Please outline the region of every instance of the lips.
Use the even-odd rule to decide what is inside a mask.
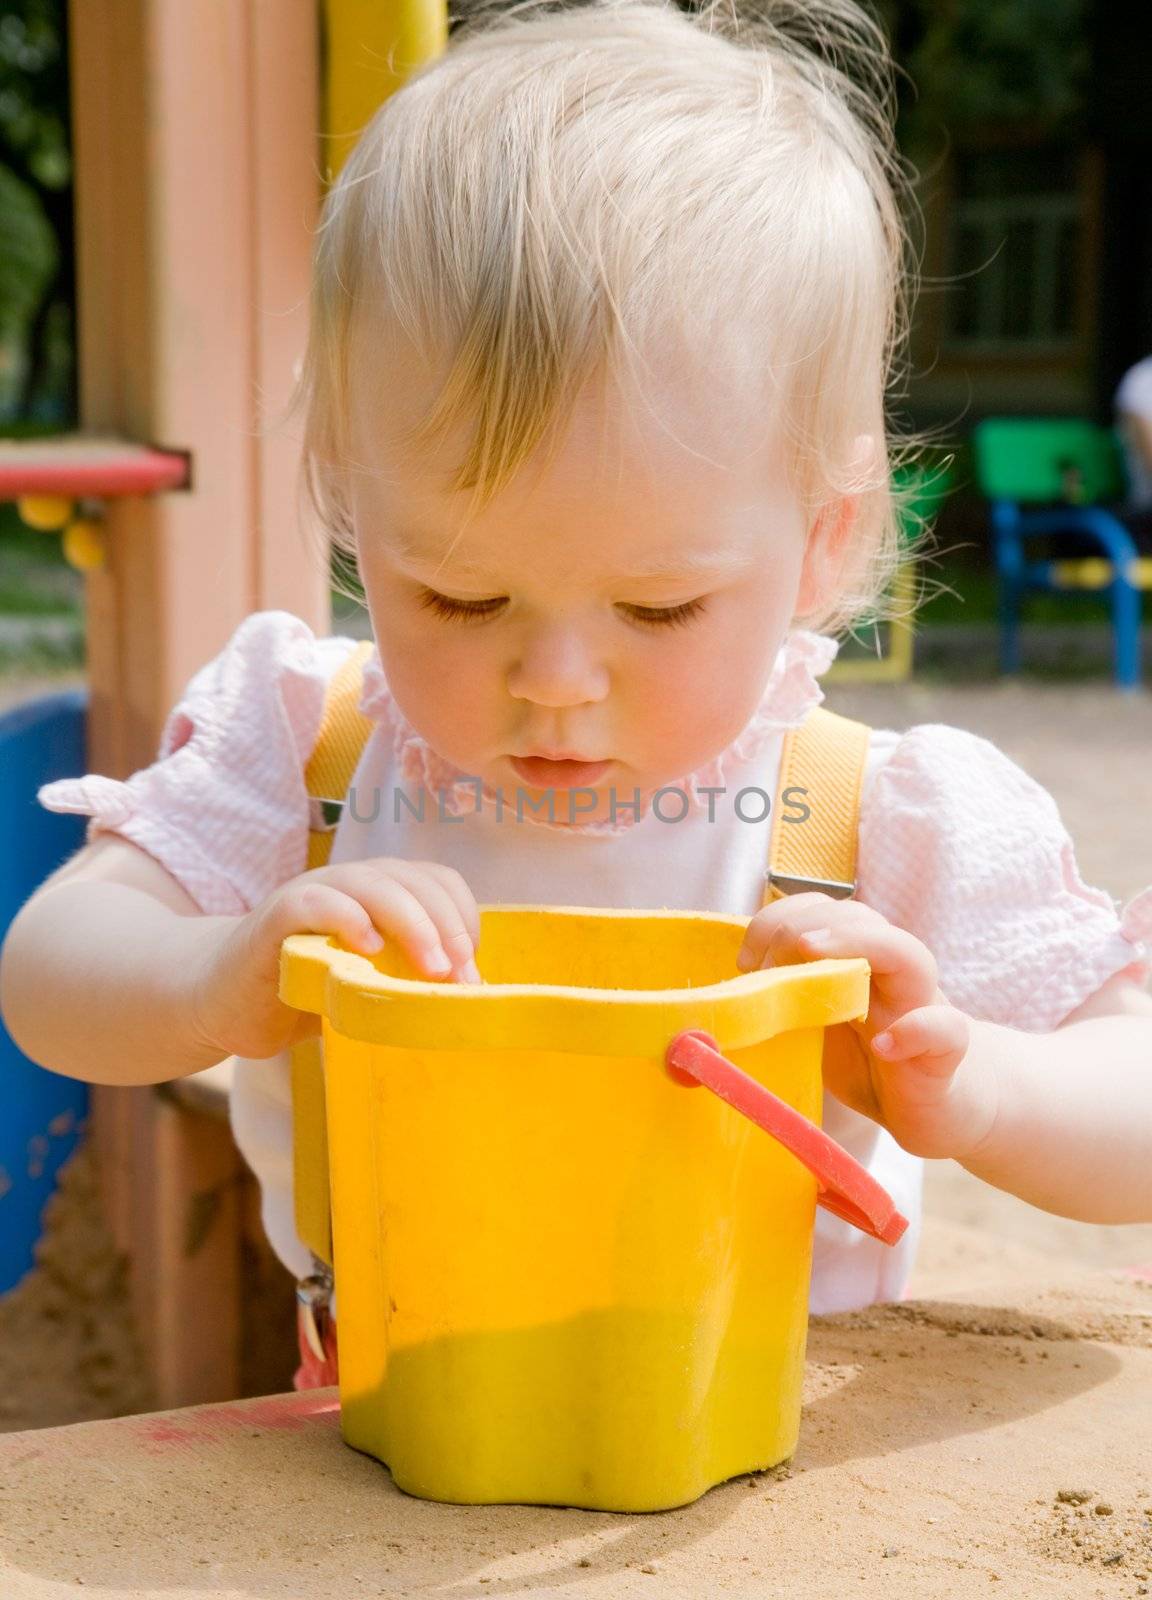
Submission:
[[[531,787],[544,788],[590,787],[600,780],[611,765],[611,761],[588,762],[570,758],[535,757],[510,757],[510,764],[518,776]]]

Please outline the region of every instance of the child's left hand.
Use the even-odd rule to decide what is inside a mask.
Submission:
[[[905,1150],[929,1158],[962,1158],[981,1143],[995,1119],[999,1099],[992,1070],[980,1053],[970,1050],[973,1022],[948,1002],[938,988],[936,959],[921,941],[856,900],[837,900],[818,891],[786,896],[761,909],[750,921],[738,962],[744,970],[835,957],[865,957],[871,966],[870,1004],[866,1020],[833,1025],[826,1030],[823,1064],[825,1086],[844,1104],[886,1127]]]

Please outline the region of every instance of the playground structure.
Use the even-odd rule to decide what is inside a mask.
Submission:
[[[33,1247],[39,1235],[42,1213],[55,1185],[58,1171],[77,1146],[89,1110],[87,1085],[38,1070],[23,1055],[0,1027],[0,1080],[3,1084],[3,1114],[0,1118],[0,1296],[17,1284],[33,1265]],[[72,816],[28,816],[28,790],[56,775],[62,767],[78,771],[84,757],[85,694],[72,688],[0,714],[0,769],[18,777],[0,785],[0,838],[17,843],[0,858],[0,931],[6,928],[24,902],[64,856],[83,843],[83,820]]]
[[[6,498],[54,497],[63,522],[74,499],[100,520],[84,543],[88,687],[82,769],[123,777],[153,762],[166,714],[191,676],[254,609],[285,608],[323,634],[331,625],[327,575],[309,551],[297,505],[298,441],[278,425],[305,342],[310,255],[322,190],[369,115],[413,64],[440,46],[447,31],[442,3],[295,0],[273,7],[256,0],[90,0],[69,8],[77,248],[80,439],[4,450],[0,488]],[[249,1178],[223,1122],[157,1089],[95,1089],[89,1111],[109,1222],[130,1262],[135,1308],[160,1404],[180,1405],[239,1393],[241,1229]]]

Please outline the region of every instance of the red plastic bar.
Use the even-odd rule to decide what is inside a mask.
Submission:
[[[27,496],[46,495],[107,497],[147,495],[188,486],[190,478],[189,457],[116,438],[72,435],[46,439],[0,441],[0,500],[14,500]]]
[[[817,1204],[889,1246],[894,1246],[907,1230],[910,1221],[898,1211],[890,1195],[855,1158],[814,1123],[721,1055],[716,1039],[703,1030],[685,1030],[672,1040],[666,1051],[666,1066],[675,1080],[684,1084],[705,1086],[784,1145],[816,1177],[819,1188]]]

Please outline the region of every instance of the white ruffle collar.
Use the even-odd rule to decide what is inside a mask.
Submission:
[[[725,786],[734,769],[755,758],[779,732],[798,725],[825,697],[817,678],[828,669],[840,649],[837,641],[819,633],[797,628],[789,633],[782,644],[758,706],[739,736],[710,762],[671,785],[684,791],[690,812],[706,810],[707,798],[701,791]],[[360,711],[391,734],[393,753],[402,779],[441,796],[440,809],[444,815],[475,814],[478,804],[476,780],[439,756],[403,716],[388,685],[375,647],[365,661]],[[638,808],[621,806],[616,820],[580,824],[552,822],[534,813],[525,813],[525,821],[569,834],[614,836],[626,832],[647,814],[654,789],[641,794]],[[498,796],[486,786],[482,790],[485,803],[496,804]]]

